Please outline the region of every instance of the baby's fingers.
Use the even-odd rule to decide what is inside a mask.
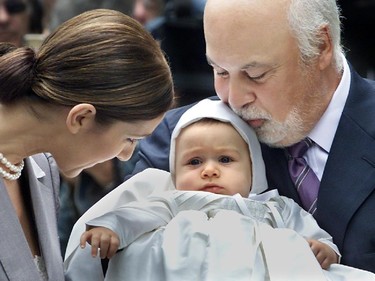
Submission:
[[[105,234],[104,233],[101,237],[100,242],[100,258],[103,259],[107,257],[107,253],[110,246],[110,236]]]
[[[91,253],[93,257],[96,257],[98,255],[99,247],[101,247],[100,240],[100,236],[94,235],[91,238]]]
[[[86,244],[86,242],[90,243],[91,237],[91,233],[90,233],[86,231],[86,232],[83,233],[80,238],[80,246],[83,250],[85,248]]]
[[[100,256],[102,259],[106,258],[110,258],[114,256],[114,255],[117,251],[119,246],[119,240],[116,236],[106,235],[102,235],[100,245]]]
[[[113,257],[116,253],[119,247],[120,243],[119,239],[117,238],[119,237],[112,236],[111,239],[110,246],[108,250],[107,257],[109,258]]]

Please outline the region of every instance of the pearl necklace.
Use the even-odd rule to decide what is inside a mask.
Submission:
[[[0,176],[8,180],[17,180],[21,175],[21,173],[24,167],[24,163],[23,159],[19,165],[15,165],[11,163],[4,157],[2,153],[0,153],[0,162],[12,172],[14,173],[11,173],[6,171],[2,168],[0,166]]]

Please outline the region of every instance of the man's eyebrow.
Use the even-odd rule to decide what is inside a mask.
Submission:
[[[266,63],[262,63],[255,61],[248,63],[241,67],[241,70],[246,70],[251,68],[268,67],[275,67],[275,65],[273,65]],[[206,55],[207,63],[210,65],[219,66],[214,62]]]
[[[252,62],[247,64],[246,64],[240,69],[245,70],[251,68],[269,67],[273,67],[274,65],[266,63],[262,63],[255,61]]]

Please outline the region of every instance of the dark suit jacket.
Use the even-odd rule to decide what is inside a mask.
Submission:
[[[375,272],[375,82],[362,79],[356,73],[352,72],[352,80],[348,98],[343,111],[332,145],[323,175],[318,195],[316,219],[321,227],[331,234],[342,255],[342,263]],[[300,201],[295,188],[288,174],[287,161],[283,149],[273,149],[263,145],[262,149],[266,167],[269,186],[278,189],[280,194],[292,198],[300,204]]]
[[[351,266],[375,272],[375,82],[363,79],[356,72],[352,71],[350,92],[333,142],[322,179],[318,197],[316,218],[320,226],[330,233],[342,254],[342,263]],[[169,171],[169,165],[168,158],[171,133],[181,115],[190,107],[188,106],[169,111],[164,120],[150,137],[140,142],[139,153],[140,160],[136,165],[133,174],[150,167],[160,168]],[[274,149],[263,145],[262,149],[267,171],[267,176],[270,189],[278,188],[280,194],[293,198],[296,202],[301,203],[288,173],[287,160],[283,149]]]

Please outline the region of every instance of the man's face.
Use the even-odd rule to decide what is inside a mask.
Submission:
[[[287,4],[282,1],[276,3],[270,0],[260,1],[238,0],[234,6],[230,0],[220,0],[216,1],[208,1],[205,11],[204,24],[207,57],[214,70],[215,88],[218,95],[223,101],[229,103],[233,110],[245,120],[255,129],[260,141],[272,146],[287,146],[300,140],[312,129],[324,110],[321,94],[323,90],[319,80],[319,71],[316,63],[306,66],[300,61],[300,54],[297,43],[289,29],[286,14]]]
[[[29,29],[30,9],[30,3],[25,0],[0,0],[0,42],[8,42],[13,44],[19,47],[23,45],[22,44],[23,36],[27,33]]]

